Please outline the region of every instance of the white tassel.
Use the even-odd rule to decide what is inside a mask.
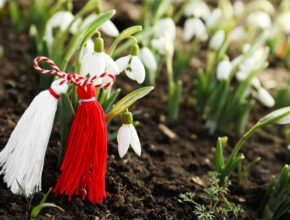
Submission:
[[[62,78],[52,83],[51,89],[42,92],[36,96],[30,105],[26,110],[13,131],[9,140],[5,147],[0,154],[0,167],[2,167],[0,174],[4,174],[4,180],[14,194],[19,194],[23,193],[19,186],[20,185],[24,189],[26,196],[29,196],[35,192],[41,191],[41,180],[44,161],[46,151],[54,120],[55,115],[57,108],[58,98],[60,94],[66,92],[68,86]]]

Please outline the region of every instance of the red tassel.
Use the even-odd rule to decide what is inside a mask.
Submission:
[[[58,179],[57,183],[53,190],[56,195],[65,194],[71,199],[73,195],[82,195],[83,200],[87,197],[91,203],[99,203],[106,197],[105,186],[106,159],[107,155],[107,136],[105,115],[101,106],[95,99],[95,88],[90,85],[83,87],[78,86],[77,91],[80,100],[80,104],[74,117],[68,138],[66,152],[60,170],[61,170],[61,174]]]

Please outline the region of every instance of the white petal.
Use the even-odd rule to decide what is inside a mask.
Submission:
[[[118,148],[119,155],[121,158],[127,153],[131,140],[131,132],[129,126],[129,125],[124,124],[119,128],[117,136]]]
[[[72,25],[71,30],[70,28],[70,32],[73,34],[76,34],[77,32],[80,28],[82,21],[81,17],[80,19],[79,17]]]
[[[151,42],[152,46],[161,54],[164,55],[166,54],[165,43],[165,38],[163,37],[161,37],[157,39],[153,39]]]
[[[142,61],[147,68],[152,71],[156,71],[157,67],[157,63],[155,58],[153,54],[149,48],[145,47],[144,47],[140,49],[139,54],[140,57]]]
[[[218,50],[222,45],[225,39],[225,34],[224,30],[220,30],[216,32],[213,36],[210,41],[210,45],[209,43],[210,48],[214,50]]]
[[[222,10],[219,8],[215,8],[217,9],[214,9],[212,13],[206,18],[206,26],[209,27],[214,27],[218,25],[222,16]]]
[[[232,41],[240,41],[245,39],[246,33],[245,28],[241,26],[239,27],[237,27],[232,30],[229,34],[229,40]]]
[[[106,65],[106,72],[110,73],[115,74],[115,75],[120,73],[119,69],[117,65],[112,58],[108,55],[104,53],[104,55],[103,53]]]
[[[228,79],[229,75],[230,75],[232,66],[230,61],[226,60],[221,61],[218,65],[217,70],[217,79],[220,80],[224,80]]]
[[[131,137],[131,145],[136,154],[139,156],[141,155],[141,146],[139,138],[136,130],[134,126],[132,124],[130,125],[129,125]]]
[[[119,34],[119,32],[117,28],[112,22],[112,21],[109,20],[105,22],[100,28],[103,32],[109,36],[113,37],[117,37]]]
[[[134,79],[140,84],[144,82],[145,78],[145,70],[144,66],[140,60],[137,56],[133,56],[131,62],[130,66],[132,70],[132,74],[134,75]]]
[[[247,19],[247,23],[252,26],[263,29],[266,29],[270,27],[271,25],[271,19],[270,17],[266,12],[262,11],[257,11],[249,14]]]
[[[123,57],[122,57],[116,60],[115,62],[118,67],[119,71],[119,72],[118,74],[123,71],[127,68],[130,60],[130,56],[128,55]]]
[[[290,124],[290,116],[289,115],[285,117],[275,122],[278,124]]]
[[[0,8],[3,8],[5,5],[7,1],[8,0],[0,0]]]
[[[209,8],[206,3],[202,2],[204,1],[196,0],[198,1],[191,1],[186,7],[184,13],[187,17],[189,17],[193,15],[195,17],[200,18],[200,17],[204,19],[210,14],[210,12]]]
[[[271,94],[265,89],[261,87],[260,87],[255,95],[254,95],[257,99],[259,101],[265,106],[269,108],[273,107],[275,105],[275,101]]]
[[[80,56],[81,58],[82,61],[83,59],[86,55],[92,55],[94,52],[94,43],[90,38],[86,43],[84,47]]]
[[[290,34],[290,11],[289,11],[282,13],[277,17],[276,22],[279,28],[286,34]]]
[[[235,1],[233,5],[234,16],[235,15],[237,17],[239,17],[243,15],[245,7],[244,3],[242,1],[238,0],[239,1]]]
[[[240,72],[237,72],[236,77],[238,81],[243,81],[244,80],[248,77],[248,73],[242,71],[238,71]]]
[[[189,41],[195,34],[195,27],[194,18],[189,18],[191,19],[187,19],[185,22],[184,27],[183,39],[186,41]]]
[[[163,18],[165,19],[161,19],[156,23],[155,28],[157,35],[157,36],[161,36],[168,35],[172,41],[173,40],[176,38],[176,27],[174,21],[170,18]]]
[[[84,76],[85,76],[88,74],[90,74],[90,76],[97,75],[99,75],[105,72],[105,59],[103,53],[94,53],[93,55],[87,56],[84,57],[81,63],[81,69],[80,74]]]

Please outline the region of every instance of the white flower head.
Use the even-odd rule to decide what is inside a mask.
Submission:
[[[253,26],[257,28],[263,29],[267,29],[270,28],[272,22],[270,16],[266,12],[262,11],[257,11],[250,13],[247,18],[247,21],[248,25]]]
[[[185,41],[189,41],[191,38],[195,37],[201,41],[206,41],[208,38],[208,34],[205,26],[203,22],[198,18],[190,18],[185,21],[184,29],[184,33],[183,37]]]
[[[134,126],[133,125],[133,117],[131,112],[124,112],[122,116],[123,125],[119,128],[117,136],[118,148],[119,156],[122,158],[128,151],[130,145],[138,156],[142,155],[141,154],[141,146],[139,138],[136,130]]]
[[[117,37],[119,34],[119,32],[117,28],[112,21],[108,20],[103,24],[101,25],[100,30],[106,34],[107,35],[111,37]],[[96,14],[91,14],[85,18],[81,26],[82,26],[82,29],[84,29],[94,22],[98,17],[98,15]]]
[[[89,56],[93,54],[94,52],[94,43],[92,39],[88,39],[88,40],[85,45],[82,51],[80,56],[81,58],[81,60],[83,60],[85,56]]]
[[[253,92],[253,96],[262,104],[266,107],[270,108],[274,106],[275,105],[275,101],[271,94],[265,89],[263,87],[259,87],[255,89],[257,90]]]
[[[130,79],[135,80],[140,84],[144,82],[145,78],[145,69],[143,64],[139,58],[138,55],[138,46],[137,44],[133,44],[135,45],[131,46],[130,55],[125,56],[120,58],[117,60],[116,61],[116,65],[117,65],[119,69],[119,73],[125,70],[126,75],[130,78]]]
[[[51,16],[47,22],[45,29],[45,35],[44,37],[49,46],[50,45],[51,45],[53,41],[53,31],[55,28],[59,28],[60,31],[63,32],[65,31],[73,20],[74,19],[74,15],[69,11],[59,11],[57,12]],[[70,31],[73,33],[75,33],[75,28],[72,27]],[[75,23],[77,23],[76,21]]]
[[[96,75],[98,76],[105,72],[117,75],[119,71],[118,67],[112,58],[103,51],[103,39],[99,36],[96,40],[95,46],[95,50],[92,54],[88,54],[82,57],[80,74],[84,76],[88,75],[92,76]]]
[[[228,60],[224,60],[222,61],[218,64],[217,69],[216,75],[218,80],[227,80],[229,77],[231,72],[232,66],[231,62]]]
[[[173,56],[174,50],[174,42],[168,34],[165,34],[165,36],[162,36],[156,39],[153,39],[151,42],[152,45],[160,54],[169,56]]]
[[[155,25],[155,30],[157,37],[167,36],[168,37],[172,40],[174,40],[176,37],[176,27],[174,21],[170,18],[164,18],[159,20],[158,20]]]
[[[189,17],[193,16],[198,18],[202,18],[205,19],[210,13],[209,7],[207,5],[204,1],[200,0],[191,0],[186,7],[184,12],[185,16]]]
[[[234,28],[229,34],[229,40],[232,41],[241,41],[245,39],[246,35],[246,31],[244,27],[242,26],[241,26]]]
[[[222,17],[222,10],[219,8],[217,8],[215,9],[211,12],[209,16],[206,17],[206,26],[209,28],[216,27],[219,23]]]
[[[0,9],[4,7],[7,1],[8,0],[0,0]]]
[[[225,32],[224,30],[220,30],[216,32],[213,36],[210,41],[209,46],[211,49],[216,50],[220,49],[225,40]]]
[[[139,51],[139,53],[138,55],[142,62],[145,66],[147,68],[152,71],[156,71],[157,69],[157,62],[154,55],[153,54],[151,50],[147,47],[143,46]]]
[[[286,34],[290,34],[290,11],[282,13],[277,17],[276,22],[276,23],[282,32]]]
[[[239,17],[241,17],[243,14],[245,10],[245,6],[243,2],[244,1],[238,0],[234,2],[233,6],[233,10],[234,16]]]

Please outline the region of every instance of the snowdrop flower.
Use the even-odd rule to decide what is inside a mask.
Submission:
[[[123,125],[119,128],[117,136],[118,148],[119,155],[121,158],[126,154],[128,150],[130,145],[138,156],[142,155],[141,154],[141,146],[139,138],[136,130],[134,126],[133,125],[133,117],[131,112],[127,112],[123,113],[122,118]]]
[[[163,18],[156,22],[155,29],[156,34],[158,37],[167,35],[171,40],[174,40],[176,37],[176,27],[174,21],[170,18]]]
[[[173,56],[174,50],[174,42],[168,34],[165,34],[165,36],[162,36],[156,39],[153,39],[151,42],[152,45],[160,54],[169,56]]]
[[[270,28],[271,24],[271,19],[269,15],[266,12],[262,11],[255,11],[257,12],[253,12],[248,15],[247,20],[248,25],[253,26],[257,28],[266,29]]]
[[[186,7],[184,12],[185,16],[189,17],[193,16],[198,18],[202,18],[205,19],[210,13],[209,7],[207,5],[204,1],[200,0],[191,0]]]
[[[53,41],[53,29],[58,28],[62,32],[66,31],[66,30],[70,24],[73,20],[74,19],[74,15],[69,11],[59,11],[50,17],[46,25],[45,34],[45,36],[44,37],[49,46],[50,45],[51,45]],[[77,32],[77,28],[80,22],[80,20],[79,20],[75,22],[74,23],[70,31],[73,35],[74,34]]]
[[[229,34],[229,40],[232,41],[240,41],[244,40],[246,36],[246,32],[244,27],[242,26],[241,26],[234,28]]]
[[[184,33],[183,37],[185,41],[189,41],[191,38],[195,37],[201,41],[206,41],[208,38],[208,34],[205,26],[203,22],[198,18],[190,18],[185,21],[184,29]]]
[[[139,50],[139,54],[138,55],[145,67],[152,71],[156,71],[157,69],[157,62],[153,54],[149,48],[144,46]]]
[[[105,72],[111,73],[114,74],[118,74],[119,72],[118,66],[116,64],[112,58],[104,52],[104,43],[102,38],[98,37],[96,40],[95,45],[95,51],[91,54],[84,55],[81,61],[81,67],[80,74],[84,76],[88,74],[91,76],[96,75],[98,76]]]
[[[131,46],[130,53],[129,55],[122,57],[115,61],[119,69],[119,73],[125,70],[126,75],[130,78],[130,79],[135,80],[140,84],[144,82],[145,78],[145,69],[143,64],[139,58],[138,55],[138,46],[139,45],[135,44]]]
[[[117,28],[113,23],[112,21],[108,20],[100,27],[100,30],[106,34],[111,37],[117,37],[119,34],[119,32]],[[87,16],[83,22],[82,25],[82,29],[84,29],[88,26],[95,20],[99,17],[98,16],[97,14],[92,14],[88,16]]]
[[[228,60],[224,60],[222,61],[218,64],[217,69],[216,75],[218,80],[227,80],[230,75],[232,67],[232,65],[230,61]]]
[[[285,12],[279,15],[276,20],[276,23],[283,33],[288,34],[290,34],[290,10],[289,12]]]
[[[206,18],[206,26],[209,28],[214,27],[218,25],[222,16],[222,10],[219,8],[215,8],[217,9],[214,9],[210,15]]]
[[[5,5],[7,1],[8,0],[0,0],[0,8],[3,8]]]
[[[233,5],[233,10],[234,16],[239,17],[243,15],[245,8],[245,7],[244,3],[240,0],[236,1],[235,1]]]
[[[275,105],[275,101],[271,94],[265,89],[262,87],[258,87],[254,93],[253,91],[253,96],[262,104],[266,107],[270,108],[274,106]]]
[[[220,30],[216,32],[213,36],[210,41],[209,46],[211,49],[216,50],[220,49],[220,48],[224,42],[225,38],[225,32],[224,30]]]

